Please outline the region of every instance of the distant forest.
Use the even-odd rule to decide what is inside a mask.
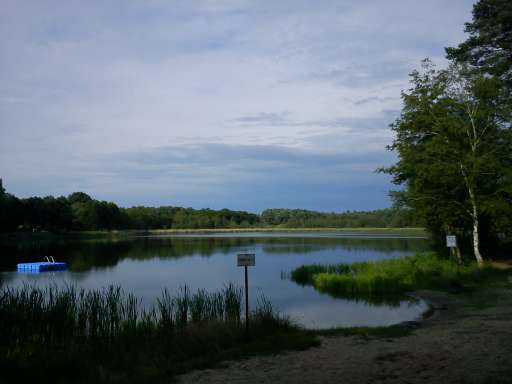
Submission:
[[[140,207],[122,208],[111,202],[95,200],[83,192],[75,192],[66,197],[40,197],[20,198],[5,192],[0,183],[0,232],[33,231],[47,231],[56,232],[94,230],[139,229],[137,230],[158,229],[200,229],[268,227],[299,228],[314,228],[331,227],[344,228],[367,227],[418,227],[422,225],[408,209],[384,209],[366,212],[349,211],[342,213],[327,213],[296,209],[270,209],[263,211],[261,215],[243,211],[182,208],[170,206],[158,207]]]

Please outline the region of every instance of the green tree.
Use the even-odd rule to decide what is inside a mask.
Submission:
[[[462,227],[462,233],[471,232],[473,253],[478,262],[483,263],[480,247],[481,217],[491,217],[500,214],[500,209],[512,196],[511,182],[509,171],[512,166],[511,152],[512,144],[509,107],[500,104],[502,90],[498,80],[477,74],[462,66],[453,64],[448,69],[437,71],[427,59],[423,64],[423,73],[415,71],[411,75],[412,88],[402,94],[404,107],[400,116],[391,126],[397,136],[389,149],[398,152],[398,162],[393,166],[383,170],[393,175],[393,183],[406,185],[406,190],[395,194],[395,199],[414,209],[425,218],[427,225],[437,233],[442,229],[446,232]]]
[[[100,229],[99,220],[97,209],[95,202],[91,200],[92,201],[80,202],[78,201],[71,204],[71,208],[73,217],[73,225],[74,229],[83,230],[95,230]]]
[[[79,203],[85,203],[90,202],[93,200],[90,196],[83,192],[74,192],[68,196],[68,200],[70,204]]]
[[[21,223],[23,215],[22,214],[23,210],[20,201],[13,195],[6,193],[2,183],[2,179],[0,177],[0,232],[4,232],[15,231]]]
[[[480,0],[473,6],[473,19],[471,23],[466,23],[465,31],[469,34],[469,38],[457,47],[447,48],[447,54],[448,58],[457,62],[467,64],[485,74],[490,75],[505,82],[512,89],[512,1],[508,0]]]

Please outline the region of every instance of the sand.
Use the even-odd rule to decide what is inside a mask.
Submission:
[[[194,371],[177,378],[180,383],[350,383],[512,383],[512,290],[508,290],[504,299],[488,308],[477,308],[468,304],[466,300],[439,292],[423,291],[415,293],[430,302],[434,309],[432,316],[418,323],[403,324],[414,328],[411,334],[403,337],[366,339],[359,336],[345,336],[323,337],[320,346],[303,351],[292,351],[273,356],[255,357],[240,361],[230,362],[223,368]]]

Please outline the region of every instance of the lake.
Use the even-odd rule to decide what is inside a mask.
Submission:
[[[389,235],[349,234],[332,232],[276,233],[224,233],[197,235],[134,236],[129,238],[74,241],[66,240],[26,243],[1,247],[0,277],[4,285],[19,286],[27,283],[37,285],[60,284],[72,284],[86,288],[101,288],[111,284],[122,286],[125,291],[133,293],[147,303],[152,303],[165,287],[172,292],[185,285],[193,291],[202,288],[212,291],[221,288],[230,281],[242,286],[244,281],[244,269],[236,266],[237,253],[256,253],[256,266],[249,268],[250,303],[253,307],[261,294],[270,300],[274,308],[307,327],[317,329],[341,326],[373,326],[388,325],[417,319],[428,308],[425,302],[405,297],[395,298],[386,304],[336,298],[320,293],[311,287],[298,285],[289,279],[290,270],[305,264],[326,264],[395,258],[428,250],[428,241],[424,238]],[[16,272],[16,263],[42,260],[44,255],[51,255],[58,261],[66,261],[70,267],[67,271],[32,274]]]

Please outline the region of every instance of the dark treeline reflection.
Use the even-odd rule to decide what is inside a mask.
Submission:
[[[305,253],[316,252],[324,250],[329,250],[334,251],[338,249],[345,251],[355,251],[359,250],[370,251],[377,251],[381,253],[386,253],[410,251],[414,252],[428,249],[428,241],[421,239],[391,238],[327,238],[282,238],[274,239],[270,238],[262,239],[263,249],[268,254]]]
[[[239,250],[260,247],[264,253],[272,255],[297,254],[305,254],[315,252],[340,250],[340,253],[359,250],[364,251],[376,251],[380,253],[405,252],[414,252],[428,248],[427,240],[411,239],[398,239],[388,238],[382,239],[360,238],[309,237],[305,238],[295,237],[221,237],[206,237],[149,237],[127,238],[116,240],[109,239],[78,241],[73,241],[58,239],[54,240],[22,242],[0,245],[0,269],[4,271],[14,270],[18,262],[39,261],[46,255],[52,255],[56,260],[68,262],[71,271],[86,271],[92,268],[101,268],[114,266],[122,259],[144,260],[154,258],[177,258],[198,255],[207,257],[217,254],[224,254],[235,253]]]

